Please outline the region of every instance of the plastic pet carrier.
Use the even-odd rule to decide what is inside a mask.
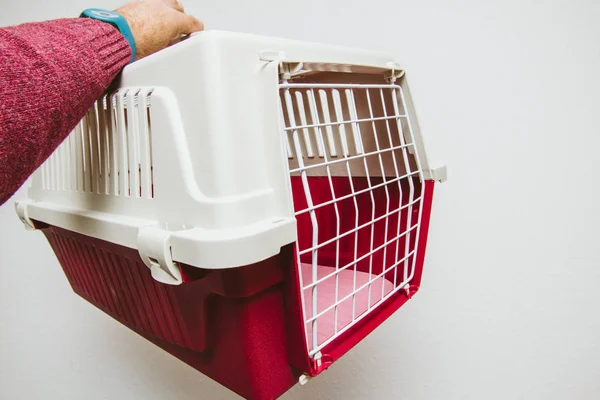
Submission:
[[[171,354],[247,399],[274,399],[299,382],[319,374],[371,332],[419,290],[435,181],[445,180],[445,169],[429,167],[403,69],[385,54],[317,44],[209,30],[126,67],[115,91],[99,99],[71,134],[31,178],[28,200],[18,202],[15,209],[26,226],[44,232],[75,292],[101,310]]]

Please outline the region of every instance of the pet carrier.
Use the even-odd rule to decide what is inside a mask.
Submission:
[[[99,99],[71,134],[32,177],[28,199],[15,204],[22,223],[45,234],[75,292],[101,310],[186,363],[248,399],[274,399],[294,385],[322,372],[385,320],[419,289],[435,181],[445,179],[445,168],[433,169],[428,165],[403,70],[385,54],[339,47],[208,30],[125,68],[115,90]]]

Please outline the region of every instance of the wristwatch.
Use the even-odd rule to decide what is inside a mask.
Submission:
[[[112,25],[121,32],[130,45],[132,54],[131,62],[135,61],[136,47],[134,38],[128,23],[122,15],[116,12],[102,9],[90,8],[83,11],[80,16],[81,17],[94,19],[108,23]]]

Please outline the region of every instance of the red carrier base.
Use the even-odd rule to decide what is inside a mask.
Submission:
[[[372,312],[322,349],[322,359],[318,364],[308,356],[305,327],[300,296],[299,278],[292,244],[282,249],[281,254],[256,264],[225,270],[206,270],[183,265],[184,284],[177,286],[166,285],[155,281],[135,250],[52,226],[39,224],[57,256],[74,291],[95,306],[155,344],[246,399],[257,400],[276,399],[295,384],[303,373],[317,375],[350,349],[378,326],[412,296],[419,289],[433,190],[433,181],[426,181],[415,273],[409,294],[402,290],[396,292]]]

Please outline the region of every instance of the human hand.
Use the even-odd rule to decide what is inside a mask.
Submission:
[[[197,19],[184,13],[184,9],[178,0],[137,0],[124,5],[115,11],[123,16],[127,21],[132,32],[136,46],[136,60],[140,59],[178,42],[182,37],[204,29],[203,23]]]

